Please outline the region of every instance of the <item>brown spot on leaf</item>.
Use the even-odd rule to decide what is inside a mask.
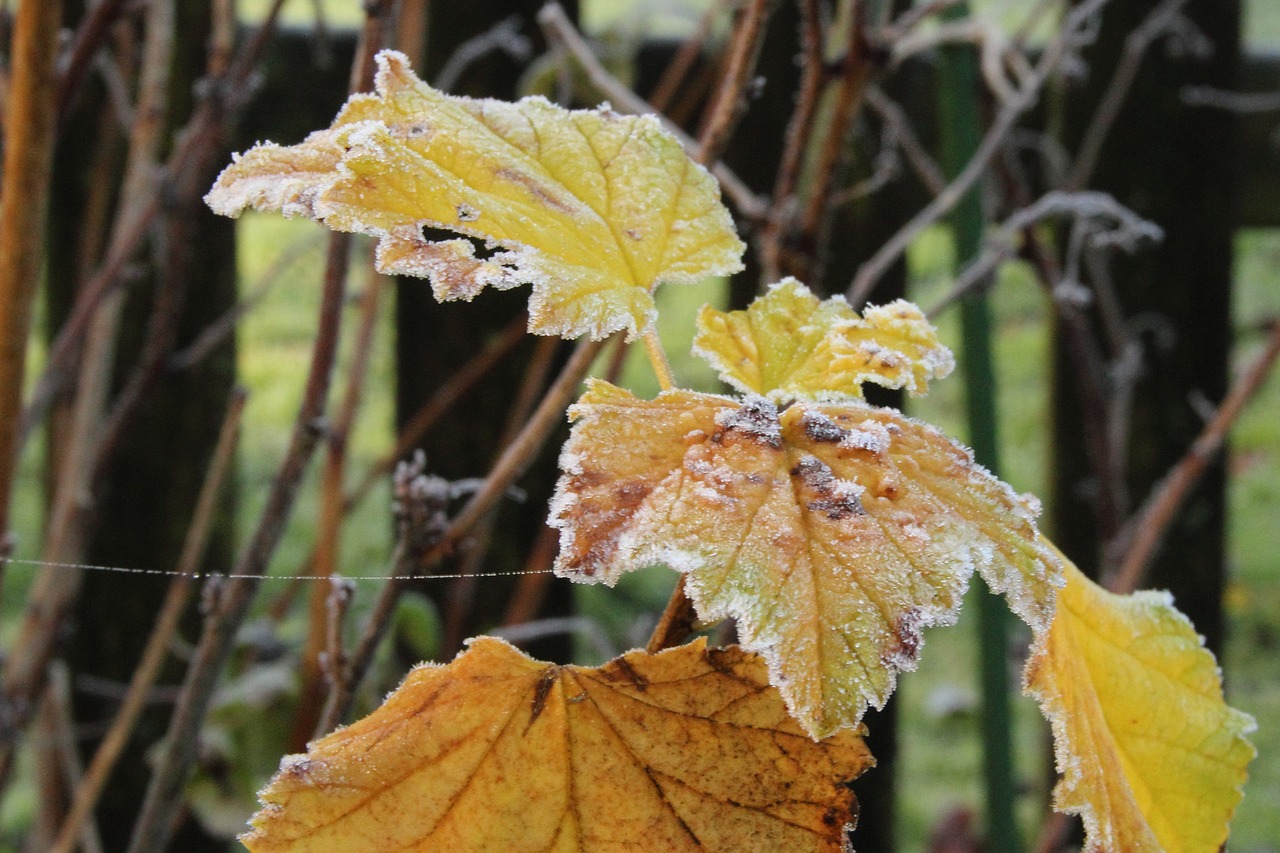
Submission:
[[[531,705],[531,715],[530,720],[525,730],[527,733],[544,709],[548,695],[558,679],[559,675],[559,667],[548,666],[535,686],[534,694]]]
[[[769,448],[778,449],[782,447],[781,428],[776,407],[764,398],[749,399],[738,409],[720,413],[716,418],[716,424],[723,428],[724,436],[719,432],[712,436],[712,440],[719,443],[730,434]]]
[[[536,200],[546,206],[566,214],[574,214],[576,208],[555,196],[550,190],[539,183],[531,176],[518,170],[503,166],[494,171],[496,176],[525,187]]]
[[[792,477],[800,479],[804,486],[816,495],[815,499],[808,502],[805,507],[810,511],[820,513],[834,522],[856,516],[863,516],[867,514],[853,484],[844,484],[837,480],[828,466],[814,456],[806,456],[789,471]]]
[[[846,435],[845,431],[829,418],[819,413],[806,411],[802,417],[801,424],[806,436],[813,441],[825,443],[839,443]]]
[[[635,669],[625,657],[620,657],[612,661],[613,665],[610,669],[615,669],[628,680],[632,682],[638,690],[643,691],[647,689],[649,685],[649,680],[641,673]]]
[[[920,630],[920,618],[916,610],[907,610],[896,619],[892,629],[892,634],[882,651],[882,661],[900,664],[916,661],[919,657],[921,641]]]

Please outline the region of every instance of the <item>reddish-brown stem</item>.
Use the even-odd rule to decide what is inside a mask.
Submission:
[[[343,521],[343,486],[346,470],[348,438],[360,403],[373,343],[380,302],[379,297],[386,278],[370,267],[344,397],[326,432],[326,452],[314,558],[311,562],[311,574],[316,577],[333,577],[338,570],[341,532]],[[320,658],[328,645],[326,631],[331,619],[329,600],[331,592],[323,583],[313,583],[310,593],[308,637],[302,653],[299,700],[289,745],[290,751],[302,751],[315,728],[321,708],[325,676]]]
[[[445,532],[423,553],[417,554],[402,541],[398,544],[393,575],[397,577],[430,574],[438,565],[492,508],[515,480],[526,470],[559,422],[604,342],[585,340],[580,342],[528,422],[499,458],[480,488],[454,518]],[[330,730],[341,721],[348,711],[356,689],[362,679],[387,628],[399,597],[406,585],[405,580],[390,580],[383,589],[351,658],[343,693],[331,692],[317,734]]]
[[[714,164],[723,152],[741,116],[745,110],[747,85],[754,71],[769,16],[775,0],[748,0],[735,29],[723,78],[699,135],[697,159],[704,165]]]
[[[451,582],[444,622],[444,657],[449,657],[461,647],[465,638],[466,624],[473,605],[478,578],[472,576],[481,571],[486,556],[497,514],[496,506],[476,528],[471,537],[472,542],[459,566],[458,574],[462,576]],[[545,336],[539,340],[514,403],[510,408],[497,447],[504,447],[515,439],[536,403],[545,386],[554,355],[560,347],[560,340]]]
[[[57,853],[71,853],[85,822],[93,812],[99,797],[145,706],[148,693],[155,682],[196,584],[195,576],[208,544],[214,516],[226,476],[231,466],[245,395],[242,389],[235,389],[232,394],[175,570],[177,574],[170,586],[126,693],[81,782],[51,850]]]
[[[87,70],[108,32],[110,27],[123,11],[126,4],[125,0],[103,0],[89,9],[76,31],[63,72],[59,77],[56,104],[56,112],[60,120],[65,121]]]
[[[649,101],[656,111],[666,113],[677,93],[683,85],[700,53],[715,20],[729,0],[718,0],[708,5],[693,32],[684,40],[676,54],[664,70],[662,75],[652,92]]]
[[[781,262],[782,246],[789,230],[790,209],[794,203],[793,197],[799,178],[800,168],[808,143],[826,75],[823,51],[823,36],[817,0],[800,0],[802,49],[804,59],[798,99],[787,128],[785,147],[774,188],[770,209],[760,242],[760,257],[766,282],[781,278]]]
[[[502,620],[504,626],[516,625],[532,620],[538,613],[544,600],[546,588],[552,577],[549,570],[556,556],[558,547],[558,531],[546,525],[540,532],[523,567],[524,573],[519,578]]]
[[[863,3],[852,3],[849,11],[841,72],[835,95],[834,104],[810,183],[811,190],[800,218],[800,229],[806,243],[815,246],[824,230],[831,207],[829,203],[837,172],[848,148],[848,130],[855,116],[872,69],[863,31]]]
[[[1124,559],[1119,568],[1104,584],[1114,592],[1127,593],[1137,589],[1150,562],[1157,550],[1165,532],[1191,490],[1222,447],[1228,433],[1245,407],[1270,373],[1280,353],[1280,320],[1273,324],[1264,350],[1240,379],[1234,384],[1221,405],[1183,457],[1162,480],[1117,539],[1124,552]]]
[[[0,548],[7,538],[14,477],[20,443],[18,428],[33,304],[39,280],[52,155],[55,113],[49,94],[56,83],[57,42],[62,4],[45,0],[23,0],[17,10],[10,56],[11,80],[4,132],[3,186],[0,190]]]
[[[389,474],[400,460],[421,442],[424,435],[479,381],[525,337],[527,317],[522,314],[515,318],[489,343],[439,386],[403,426],[392,450],[372,465],[360,482],[345,499],[345,509],[349,511],[361,502],[376,484]]]
[[[236,575],[210,609],[167,734],[166,745],[150,783],[129,846],[130,853],[145,853],[166,848],[175,826],[169,818],[179,811],[183,787],[196,755],[198,738],[218,676],[230,653],[236,633],[256,593],[262,575],[281,538],[306,469],[321,436],[321,422],[328,397],[337,350],[351,236],[337,232],[331,235],[315,344],[302,401],[293,428],[288,449],[278,471],[252,539],[235,564]],[[351,77],[351,90],[365,89],[372,76],[373,56],[383,42],[384,18],[391,4],[386,1],[365,6],[367,15]]]

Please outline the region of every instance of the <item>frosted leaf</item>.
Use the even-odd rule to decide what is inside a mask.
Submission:
[[[439,299],[470,299],[483,288],[531,283],[530,330],[540,333],[600,338],[620,329],[634,335],[650,326],[656,314],[652,294],[659,283],[687,283],[740,270],[743,249],[713,177],[687,155],[653,116],[621,116],[607,109],[568,111],[536,96],[512,103],[447,96],[416,79],[403,55],[388,50],[379,54],[375,94],[352,96],[330,129],[314,133],[297,146],[259,145],[236,159],[222,174],[206,199],[214,210],[232,216],[249,206],[316,218],[334,229],[378,236],[378,264],[382,272],[429,277]],[[466,240],[424,241],[423,228],[443,229],[481,241],[498,253],[480,259]]]
[[[309,745],[308,756],[288,759],[260,794],[264,804],[241,841],[254,853],[313,851],[447,851],[451,853],[534,851],[589,853],[605,850],[782,850],[800,853],[841,853],[845,828],[856,816],[853,794],[845,783],[875,763],[858,733],[845,732],[815,743],[790,719],[759,658],[738,648],[708,648],[704,640],[654,655],[634,651],[601,667],[558,666],[535,661],[501,640],[481,636],[448,666],[415,668],[396,691],[372,714]]]
[[[760,397],[746,400],[675,390],[647,402],[597,380],[569,413],[576,424],[562,456],[562,470],[549,521],[562,532],[556,572],[580,581],[613,583],[627,571],[662,562],[687,574],[686,587],[702,619],[735,618],[743,644],[763,655],[792,713],[815,738],[857,723],[868,705],[881,706],[894,687],[896,671],[915,668],[925,626],[952,623],[971,574],[977,568],[995,589],[1008,592],[1012,608],[1039,630],[1048,625],[1059,575],[1058,561],[1040,542],[1032,519],[1014,492],[973,463],[969,453],[934,429],[890,410],[855,402],[844,406],[793,404],[781,412]]]
[[[954,360],[920,310],[909,302],[898,300],[887,305],[867,307],[860,318],[840,296],[820,302],[801,282],[787,277],[743,311],[723,312],[707,306],[700,312],[694,350],[720,372],[722,379],[743,391],[763,395],[780,404],[793,399],[831,401],[861,398],[863,382],[924,394],[929,380],[946,376],[954,368]]]
[[[1085,849],[1164,853],[1189,853],[1220,850],[1227,838],[1229,820],[1241,798],[1247,766],[1256,753],[1245,736],[1256,728],[1253,718],[1225,704],[1218,665],[1186,617],[1174,608],[1167,592],[1142,592],[1123,597],[1103,590],[1068,563],[1056,613],[1050,630],[1039,639],[1026,671],[1026,691],[1037,698],[1052,724],[1060,780],[1054,792],[1056,809],[1081,816],[1086,828]]]

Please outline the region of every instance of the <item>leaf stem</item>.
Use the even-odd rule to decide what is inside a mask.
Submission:
[[[648,355],[661,389],[665,391],[676,387],[670,364],[654,326],[650,326],[643,334],[642,338]]]

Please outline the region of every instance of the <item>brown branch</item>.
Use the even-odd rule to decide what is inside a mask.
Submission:
[[[150,784],[129,845],[130,853],[147,853],[165,848],[174,828],[168,817],[177,812],[188,773],[196,755],[198,736],[218,677],[230,653],[236,633],[256,593],[262,575],[281,538],[306,469],[320,438],[319,424],[326,406],[337,349],[351,235],[336,232],[330,239],[318,327],[308,377],[286,455],[278,471],[253,538],[238,560],[233,574],[245,576],[232,580],[211,608],[170,724],[165,747]],[[366,4],[366,21],[351,76],[351,90],[363,90],[372,76],[373,56],[384,41],[384,16],[390,11],[390,2]]]
[[[1136,28],[1127,35],[1120,60],[1083,137],[1076,161],[1065,186],[1068,191],[1082,190],[1088,183],[1095,169],[1104,143],[1129,94],[1142,62],[1151,46],[1157,39],[1166,34],[1187,0],[1164,0],[1153,9]]]
[[[68,439],[57,480],[43,552],[45,561],[75,563],[82,559],[100,454],[102,417],[110,390],[123,294],[116,293],[93,313],[84,345],[85,363],[79,378]],[[80,586],[80,572],[46,568],[41,571],[27,599],[21,629],[3,669],[3,695],[12,712],[5,721],[10,735],[0,746],[0,788],[8,783],[18,733],[24,728],[43,688],[62,622],[72,606]],[[137,119],[132,130],[121,195],[121,220],[151,191],[167,110],[167,96],[174,35],[174,10],[170,3],[157,3],[148,8],[145,42],[138,82]]]
[[[72,373],[81,342],[100,302],[120,285],[128,264],[150,232],[153,221],[162,208],[162,188],[175,182],[214,147],[213,139],[221,132],[226,113],[239,108],[253,89],[251,78],[274,32],[276,18],[284,0],[275,0],[255,36],[239,53],[223,77],[216,78],[201,88],[203,96],[184,129],[176,135],[177,141],[163,169],[163,175],[116,230],[120,238],[114,240],[106,258],[79,290],[69,315],[49,348],[45,366],[22,416],[18,440],[19,446],[44,417],[54,398]]]
[[[798,98],[786,130],[784,151],[775,183],[770,209],[761,235],[759,253],[765,281],[777,281],[781,276],[783,242],[789,233],[795,201],[793,197],[798,183],[804,155],[807,149],[826,74],[820,11],[817,0],[800,0],[802,20],[801,29],[802,50],[804,58]]]
[[[847,298],[855,306],[864,302],[879,279],[923,230],[951,211],[964,197],[984,172],[1017,122],[1037,101],[1050,76],[1084,33],[1089,21],[1111,0],[1084,0],[1071,9],[1059,30],[1046,47],[1033,71],[1016,92],[1002,105],[971,159],[942,192],[897,231],[856,273],[848,289]]]
[[[420,443],[424,435],[479,381],[525,337],[527,317],[522,314],[515,318],[492,340],[439,386],[435,391],[409,419],[402,428],[393,449],[373,464],[359,483],[345,499],[344,509],[349,512],[361,502],[378,482],[391,473],[398,461],[402,459]]]
[[[863,17],[864,4],[850,3],[841,72],[816,164],[808,182],[809,193],[799,217],[799,240],[802,245],[815,247],[804,267],[796,270],[803,278],[822,277],[817,267],[824,254],[821,250],[828,232],[833,205],[831,196],[837,182],[837,174],[849,148],[848,135],[873,69],[873,64],[865,37]]]
[[[104,0],[91,7],[77,29],[63,71],[59,76],[55,109],[60,122],[65,122],[87,71],[111,26],[124,11],[126,4],[125,0]]]
[[[203,633],[184,681],[182,696],[174,711],[162,756],[149,786],[129,848],[134,853],[165,849],[171,829],[167,818],[177,810],[189,769],[195,758],[198,736],[214,687],[269,560],[279,542],[306,469],[321,436],[320,426],[336,353],[350,234],[333,234],[330,240],[320,318],[307,383],[286,454],[278,471],[252,539],[238,559],[233,574],[244,576],[230,581],[206,618]]]
[[[196,585],[196,573],[207,549],[214,516],[227,474],[233,461],[237,434],[245,401],[244,390],[234,389],[229,403],[175,570],[174,578],[123,699],[87,770],[51,849],[55,853],[71,853],[85,821],[91,816],[100,795],[141,714]]]
[[[754,71],[763,40],[767,22],[776,0],[748,0],[735,28],[724,74],[720,85],[708,110],[698,141],[697,160],[708,167],[718,161],[746,107],[745,94],[749,80]]]
[[[399,597],[407,585],[406,576],[430,574],[440,562],[488,513],[516,479],[522,475],[556,427],[603,344],[599,341],[584,340],[579,343],[534,413],[514,441],[509,444],[474,495],[452,520],[444,532],[423,548],[410,547],[403,532],[397,550],[393,576],[381,593],[350,662],[344,693],[332,692],[316,734],[327,732],[339,723],[349,710],[355,691],[363,677],[387,628]]]
[[[525,337],[527,316],[522,313],[516,317],[475,355],[444,381],[403,426],[392,450],[373,463],[356,487],[346,494],[343,504],[344,517],[360,506],[381,480],[393,472],[395,468],[421,441],[424,435],[479,381]],[[273,621],[284,617],[301,587],[301,577],[307,574],[315,559],[314,549],[292,573],[295,579],[267,609]]]
[[[501,622],[504,627],[531,621],[541,609],[547,587],[553,577],[550,570],[558,550],[558,530],[544,525],[531,549]]]
[[[321,503],[317,521],[317,541],[311,566],[311,574],[316,577],[334,577],[338,570],[343,519],[343,486],[347,465],[347,443],[362,396],[380,305],[379,295],[387,277],[375,272],[371,265],[361,308],[361,315],[343,399],[326,433],[327,450],[322,482]],[[310,594],[308,635],[301,659],[299,700],[289,745],[291,752],[303,751],[318,719],[324,689],[321,656],[329,645],[326,626],[331,622],[329,598],[331,593],[323,584],[314,583]]]
[[[4,125],[3,185],[0,189],[0,546],[7,540],[14,478],[20,444],[18,427],[33,304],[39,281],[52,157],[55,111],[48,95],[56,82],[55,64],[62,3],[46,0],[23,0],[17,11],[10,54],[13,73]]]
[[[712,25],[717,17],[723,12],[725,6],[735,0],[714,0],[705,10],[699,20],[698,24],[681,45],[676,54],[668,64],[650,95],[649,102],[657,112],[666,113],[686,80],[701,52],[703,45],[710,34]]]
[[[467,618],[471,611],[478,579],[472,576],[479,573],[488,554],[493,528],[497,520],[497,506],[477,526],[469,538],[471,541],[457,573],[460,577],[451,582],[448,597],[448,606],[444,615],[443,657],[447,658],[460,649],[465,638]],[[515,440],[545,387],[547,374],[551,368],[553,358],[560,347],[560,340],[546,336],[538,341],[515,400],[509,411],[496,447],[502,448]]]
[[[1193,487],[1221,449],[1228,433],[1249,401],[1257,392],[1280,356],[1280,320],[1273,323],[1264,351],[1233,386],[1221,405],[1182,458],[1155,487],[1145,503],[1116,538],[1116,548],[1125,554],[1120,567],[1106,582],[1107,589],[1125,594],[1137,589],[1150,562],[1158,549],[1164,534]]]

